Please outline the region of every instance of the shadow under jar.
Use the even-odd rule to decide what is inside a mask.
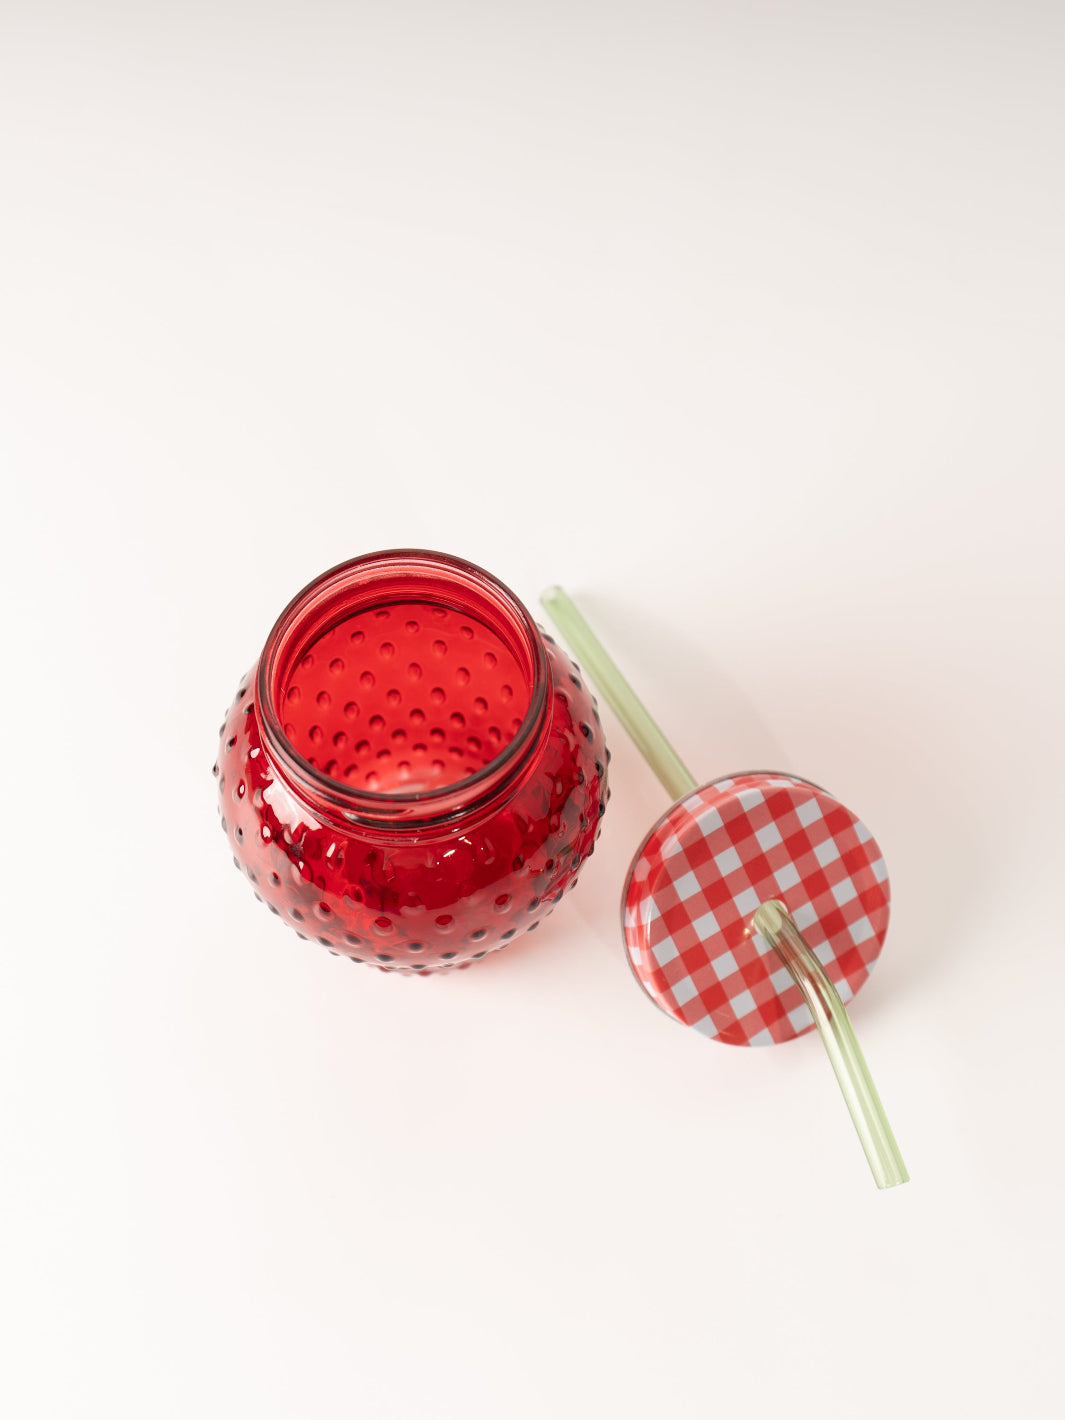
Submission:
[[[514,594],[482,569],[442,553],[403,549],[364,556],[330,570],[297,594],[272,629],[258,662],[241,684],[223,727],[217,765],[221,818],[235,858],[262,900],[305,938],[386,970],[424,973],[468,965],[533,927],[556,905],[594,848],[606,802],[608,754],[595,702],[568,655],[540,631]]]

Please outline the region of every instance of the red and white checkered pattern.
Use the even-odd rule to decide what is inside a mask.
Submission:
[[[845,1002],[862,987],[882,947],[889,919],[889,883],[881,851],[864,825],[831,795],[805,781],[784,775],[746,774],[702,787],[677,804],[658,823],[635,858],[626,885],[623,914],[625,941],[635,976],[654,1001],[677,1020],[728,1044],[763,1045],[791,1039],[814,1027],[811,1015],[790,975],[770,945],[750,924],[758,904],[770,898],[783,900]]]

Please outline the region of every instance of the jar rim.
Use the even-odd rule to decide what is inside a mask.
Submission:
[[[281,771],[320,810],[330,810],[347,823],[379,828],[426,828],[442,826],[486,808],[511,786],[539,747],[547,724],[550,675],[546,649],[539,629],[521,600],[491,573],[473,563],[452,555],[424,549],[399,548],[365,554],[334,566],[310,582],[289,601],[269,632],[257,669],[255,699],[265,746]],[[491,626],[523,660],[530,700],[519,728],[496,756],[472,774],[444,785],[403,792],[383,792],[354,788],[325,773],[300,754],[285,733],[277,702],[286,674],[309,644],[355,612],[413,598],[457,609]]]

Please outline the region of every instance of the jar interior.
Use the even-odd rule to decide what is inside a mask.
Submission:
[[[344,786],[379,793],[413,793],[452,785],[484,768],[513,740],[529,708],[531,689],[522,666],[498,632],[468,612],[420,599],[362,608],[324,631],[293,659],[281,685],[277,702],[287,740],[313,767]]]

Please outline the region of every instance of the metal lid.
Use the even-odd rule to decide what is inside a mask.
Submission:
[[[854,814],[825,791],[794,776],[759,773],[719,780],[695,790],[673,806],[648,835],[631,866],[623,899],[623,926],[629,961],[640,985],[665,1012],[703,1034],[729,1044],[762,1045],[789,1040],[813,1028],[812,1016],[791,976],[772,947],[751,925],[752,914],[764,900],[783,901],[845,1003],[863,986],[882,948],[888,924],[890,891],[885,863],[874,838]]]

